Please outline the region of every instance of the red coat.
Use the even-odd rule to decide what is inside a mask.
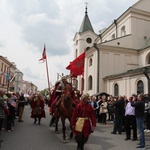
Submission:
[[[57,82],[55,85],[55,87],[50,98],[48,106],[51,107],[52,104],[55,100],[57,96],[58,96],[56,91],[59,86],[60,82]]]
[[[71,120],[71,126],[75,126],[77,119],[78,118],[80,117],[85,118],[83,117],[87,118],[87,117],[90,119],[86,120],[85,120],[82,132],[84,133],[82,134],[86,137],[90,136],[89,135],[92,131],[91,126],[96,127],[96,118],[94,110],[92,106],[90,105],[92,104],[87,103],[85,106],[81,101],[76,107],[72,117]],[[79,132],[78,132],[74,130],[75,131],[73,131],[75,135],[78,135]],[[90,122],[91,119],[91,124]]]
[[[31,108],[32,106],[31,118],[36,118],[34,117],[41,118],[43,117],[44,119],[46,117],[44,107],[44,100],[37,100],[33,102]]]

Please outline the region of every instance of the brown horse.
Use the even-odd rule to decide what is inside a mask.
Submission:
[[[72,87],[71,84],[66,84],[66,86],[64,92],[61,96],[60,100],[59,101],[57,110],[59,115],[59,117],[57,117],[57,119],[55,127],[55,131],[58,131],[58,120],[60,116],[62,124],[63,136],[63,140],[65,143],[66,139],[66,135],[65,133],[66,131],[65,120],[68,119],[70,123],[72,115],[74,111],[73,102],[73,100],[71,96],[72,91]],[[71,129],[70,138],[74,137],[73,136],[73,134],[72,129]],[[71,126],[69,127],[71,128]]]

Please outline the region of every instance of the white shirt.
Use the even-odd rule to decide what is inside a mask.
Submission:
[[[128,115],[135,115],[135,107],[133,107],[131,106],[131,102],[128,102],[125,108],[125,116]]]

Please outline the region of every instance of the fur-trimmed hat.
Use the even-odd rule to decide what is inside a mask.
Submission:
[[[85,94],[82,94],[81,99],[89,98],[91,96],[87,93],[83,93]]]

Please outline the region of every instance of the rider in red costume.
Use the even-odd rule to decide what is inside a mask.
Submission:
[[[71,84],[69,83],[68,82],[65,76],[64,75],[61,79],[61,81],[57,82],[55,85],[55,87],[51,96],[49,104],[50,110],[49,109],[50,114],[54,116],[55,117],[57,117],[58,113],[57,115],[57,106],[60,101],[60,96],[63,94],[67,95],[69,93],[66,93],[66,85]],[[74,104],[75,106],[77,102],[76,99],[74,91],[72,89],[71,96],[73,98]],[[51,121],[50,126],[51,126],[54,121],[55,118],[54,117]]]

